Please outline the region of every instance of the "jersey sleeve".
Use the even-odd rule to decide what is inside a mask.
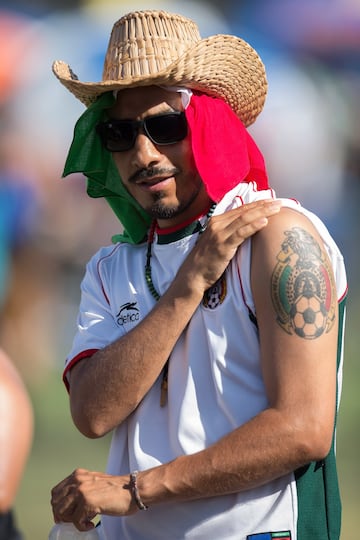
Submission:
[[[123,335],[125,331],[116,323],[116,313],[112,311],[110,289],[108,285],[109,281],[107,274],[107,268],[103,263],[109,255],[107,251],[103,249],[93,256],[87,265],[84,277],[81,283],[81,296],[76,326],[77,330],[73,340],[71,349],[66,359],[63,376],[64,383],[68,388],[69,384],[68,375],[71,368],[81,359],[92,356],[96,352]]]

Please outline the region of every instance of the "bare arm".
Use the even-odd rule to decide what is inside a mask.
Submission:
[[[186,260],[172,284],[153,309],[132,331],[92,356],[81,361],[72,368],[70,378],[70,401],[73,420],[80,431],[88,437],[97,437],[103,435],[121,423],[136,407],[153,384],[164,366],[176,342],[197,308],[202,298],[204,291],[218,279],[242,242],[267,224],[267,217],[279,211],[279,204],[273,201],[269,202],[258,201],[213,218],[196,246]]]
[[[31,403],[24,385],[17,371],[5,353],[0,350],[0,416],[1,420],[0,427],[0,513],[4,513],[11,508],[14,502],[31,446],[33,433],[33,413]]]
[[[182,456],[168,463],[140,473],[137,480],[142,501],[149,506],[166,501],[191,500],[247,490],[261,485],[290,472],[307,463],[324,458],[330,449],[334,424],[336,384],[337,302],[332,272],[320,238],[306,218],[290,210],[284,210],[269,221],[269,225],[258,234],[253,242],[252,279],[260,336],[262,368],[270,406],[244,425],[233,431],[205,450],[192,455]],[[53,515],[74,521],[81,528],[89,527],[86,516],[102,512],[117,515],[124,515],[134,512],[134,502],[125,486],[129,477],[118,477],[78,470],[53,491]],[[326,303],[322,331],[314,336],[310,327],[296,333],[296,324],[291,328],[291,317],[285,321],[283,306],[294,298],[300,283],[310,299],[320,293],[320,299]],[[72,492],[81,494],[75,505],[62,495],[69,485],[77,487]],[[320,270],[325,278],[326,286],[311,291],[311,283],[316,284]],[[281,281],[277,280],[284,260],[290,267]],[[291,252],[290,241],[297,241],[300,252]],[[294,279],[306,268],[304,275],[295,283]],[[75,518],[73,511],[74,506],[78,509]],[[294,319],[296,309],[290,311]]]

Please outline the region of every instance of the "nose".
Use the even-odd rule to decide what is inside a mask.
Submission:
[[[152,166],[160,161],[161,154],[156,146],[141,129],[137,135],[134,146],[132,150],[133,154],[132,165],[137,168],[144,168]]]

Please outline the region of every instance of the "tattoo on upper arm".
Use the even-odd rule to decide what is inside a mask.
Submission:
[[[329,332],[335,322],[335,312],[336,300],[333,274],[327,258],[322,252],[318,243],[312,235],[302,228],[295,227],[285,232],[285,239],[277,256],[277,261],[271,278],[271,293],[273,304],[275,308],[279,325],[289,334],[294,334],[306,339],[316,339],[324,333]]]

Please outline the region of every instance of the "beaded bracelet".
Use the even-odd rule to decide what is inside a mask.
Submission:
[[[137,483],[137,479],[138,471],[133,471],[135,472],[130,473],[130,476],[129,489],[135,502],[137,506],[140,510],[147,510],[148,506],[143,503],[140,496],[138,489]]]

